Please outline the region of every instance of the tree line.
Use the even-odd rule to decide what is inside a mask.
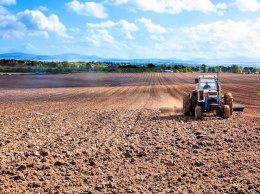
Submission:
[[[235,64],[228,66],[208,66],[204,64],[196,66],[191,66],[183,64],[171,64],[173,65],[166,64],[156,65],[151,63],[145,64],[131,64],[125,63],[103,62],[70,62],[66,61],[60,62],[36,61],[28,60],[0,59],[0,73],[19,73],[42,74],[59,74],[66,73],[89,72],[110,72],[127,73],[150,72],[163,72],[166,70],[170,70],[175,73],[184,72],[195,72],[214,73],[218,72],[237,73],[260,73],[260,68],[252,67],[242,67]]]

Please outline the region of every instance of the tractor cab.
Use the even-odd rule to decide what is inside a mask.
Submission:
[[[198,103],[199,102],[204,102],[206,103],[204,107],[203,105],[204,108],[209,110],[211,108],[207,105],[212,104],[214,104],[214,106],[220,106],[221,100],[221,92],[219,83],[217,77],[212,75],[202,75],[204,76],[199,76],[199,77],[195,79],[196,86],[196,90],[194,92],[197,98]]]
[[[197,90],[201,89],[216,90],[217,90],[217,81],[216,79],[208,78],[201,78],[200,80],[199,78],[199,83],[198,83],[196,88]]]
[[[195,79],[195,83],[197,84],[196,86],[196,90],[203,89],[214,90],[218,90],[219,86],[218,82],[218,78],[216,76],[212,75],[202,75]],[[206,87],[204,86],[210,86],[208,87],[204,88]]]

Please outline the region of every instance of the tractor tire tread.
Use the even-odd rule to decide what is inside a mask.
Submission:
[[[191,100],[190,93],[184,93],[183,98],[183,114],[187,116],[188,115],[190,115],[191,111]]]

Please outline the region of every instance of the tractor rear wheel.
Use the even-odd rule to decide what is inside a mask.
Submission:
[[[233,98],[232,93],[226,93],[225,96],[225,105],[228,105],[230,109],[230,115],[232,115],[233,109]]]
[[[195,118],[197,119],[201,119],[202,118],[201,107],[202,106],[196,106],[195,109]]]
[[[191,97],[191,113],[194,117],[195,113],[195,108],[197,104],[197,93],[193,93]]]
[[[191,107],[191,102],[190,93],[184,93],[183,98],[183,114],[186,115],[190,115]]]
[[[230,107],[228,105],[224,105],[223,110],[223,118],[226,119],[230,117]]]

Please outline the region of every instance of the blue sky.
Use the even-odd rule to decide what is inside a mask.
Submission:
[[[111,58],[122,58],[126,59],[139,58],[173,58],[182,59],[205,58],[209,59],[239,57],[260,58],[260,0],[254,0],[140,0],[94,0],[90,1],[82,0],[0,0],[0,53],[19,52],[48,55],[56,54],[73,53]]]

